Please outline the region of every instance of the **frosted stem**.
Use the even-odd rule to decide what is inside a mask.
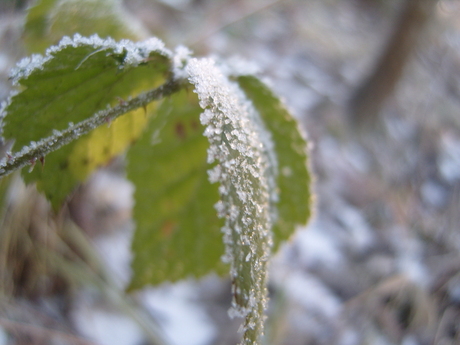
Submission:
[[[169,80],[166,83],[155,89],[142,94],[128,101],[121,101],[120,104],[109,109],[99,111],[89,118],[47,138],[41,140],[31,147],[25,147],[19,152],[5,160],[0,165],[0,177],[5,176],[27,165],[32,165],[50,153],[90,132],[101,125],[106,124],[127,113],[138,108],[146,106],[153,101],[161,99],[180,90],[183,82],[179,80]]]

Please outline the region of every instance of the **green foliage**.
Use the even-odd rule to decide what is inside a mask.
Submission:
[[[23,91],[14,96],[5,111],[9,114],[4,121],[3,133],[5,138],[15,140],[15,148],[20,148],[67,128],[70,122],[75,123],[85,120],[98,111],[114,105],[147,90],[155,87],[165,80],[170,68],[167,53],[146,44],[131,44],[125,47],[116,46],[113,41],[83,40],[78,46],[72,41],[65,42],[57,49],[49,51],[44,59],[26,60],[24,68],[18,68],[15,73],[15,81],[23,87]],[[129,144],[136,139],[143,127],[139,122],[144,122],[145,114],[139,111],[130,113],[125,119],[119,119],[106,128],[99,128],[93,133],[47,156],[46,161],[47,169],[36,169],[30,174],[23,170],[23,175],[27,183],[36,182],[40,191],[44,192],[55,208],[59,207],[68,194],[97,167],[105,164],[116,155],[121,154]],[[127,47],[140,55],[133,57],[126,52]]]
[[[298,124],[282,103],[265,84],[255,77],[246,75],[237,78],[238,83],[260,114],[266,126],[271,133],[278,164],[276,173],[279,198],[275,204],[277,215],[277,220],[273,226],[274,240],[274,249],[276,250],[281,242],[288,239],[297,225],[305,224],[310,216],[312,204],[310,186],[311,179],[308,167],[308,159],[306,149],[307,143],[299,131]]]
[[[59,45],[48,49],[45,55],[23,60],[13,73],[13,80],[20,88],[0,109],[4,138],[15,140],[13,161],[30,159],[31,148],[43,145],[42,139],[52,142],[63,140],[62,131],[72,131],[85,122],[87,131],[75,135],[78,139],[46,156],[46,164],[29,172],[23,168],[22,175],[27,183],[35,183],[57,210],[79,182],[84,181],[95,169],[106,164],[115,156],[127,151],[127,177],[136,185],[134,215],[136,226],[132,247],[134,276],[128,289],[136,289],[145,285],[178,280],[189,276],[200,277],[212,271],[223,273],[230,267],[233,297],[233,313],[245,318],[243,344],[258,344],[262,333],[267,299],[267,266],[272,247],[276,248],[293,233],[295,226],[307,223],[311,207],[310,184],[305,140],[300,133],[296,122],[273,92],[255,76],[234,71],[237,77],[229,76],[210,59],[191,59],[184,50],[178,50],[175,55],[164,49],[161,42],[154,39],[144,42],[103,40],[96,36],[85,38],[77,35],[72,39],[64,38]],[[120,2],[115,0],[79,0],[77,9],[75,0],[39,0],[28,14],[25,36],[31,50],[38,51],[81,25],[82,17],[90,35],[95,29],[104,36],[131,37],[120,11]],[[122,117],[101,126],[100,117],[108,107]],[[139,109],[122,111],[125,101],[138,105]],[[0,175],[8,172],[4,163],[0,168]],[[161,101],[145,105],[165,95],[170,95]],[[38,155],[31,160],[41,160]]]
[[[219,189],[221,200],[216,206],[219,217],[226,219],[222,229],[226,246],[225,260],[231,263],[230,273],[232,281],[233,305],[232,314],[245,318],[243,329],[243,344],[257,344],[263,331],[264,315],[267,298],[267,263],[270,256],[270,247],[272,239],[270,227],[273,220],[270,211],[270,194],[275,191],[273,171],[271,167],[270,155],[271,145],[269,136],[260,122],[259,115],[240,91],[236,84],[230,82],[212,60],[202,60],[192,59],[188,65],[188,71],[192,82],[200,99],[200,104],[205,110],[201,116],[201,122],[207,126],[204,135],[208,137],[210,145],[208,152],[209,162],[217,161],[217,165],[209,172],[211,181],[220,183]]]
[[[202,134],[204,130],[198,119],[202,110],[199,106],[196,95],[188,88],[163,101],[149,127],[142,137],[128,152],[128,177],[135,185],[135,201],[134,216],[137,226],[132,247],[135,254],[133,263],[134,275],[130,288],[137,288],[147,284],[157,284],[166,280],[173,281],[192,275],[199,277],[213,271],[223,273],[227,270],[220,259],[224,252],[220,230],[222,223],[218,218],[213,207],[219,197],[216,184],[212,185],[208,180],[207,172],[208,168],[206,150],[209,144]]]

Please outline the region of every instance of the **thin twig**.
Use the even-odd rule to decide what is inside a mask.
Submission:
[[[25,147],[19,152],[10,157],[0,164],[0,177],[5,176],[27,165],[32,165],[50,153],[90,132],[97,127],[110,122],[119,117],[137,108],[144,107],[153,101],[158,100],[174,93],[180,90],[182,82],[178,80],[170,80],[157,88],[142,94],[130,100],[121,102],[115,107],[97,112],[91,117],[77,124],[73,125],[57,134],[41,140],[32,146]]]

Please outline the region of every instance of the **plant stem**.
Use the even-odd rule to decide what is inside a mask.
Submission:
[[[42,140],[30,146],[26,146],[19,152],[3,160],[0,164],[0,177],[5,176],[27,165],[32,165],[41,160],[48,154],[90,132],[101,125],[106,124],[127,113],[138,108],[143,107],[156,100],[159,100],[180,90],[183,84],[183,80],[176,80],[172,79],[155,89],[142,94],[128,101],[121,101],[120,104],[109,109],[100,111],[96,113],[91,117],[74,125],[69,126],[69,128]]]

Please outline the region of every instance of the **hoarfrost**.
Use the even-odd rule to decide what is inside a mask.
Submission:
[[[274,190],[275,178],[274,174],[276,162],[269,155],[268,151],[273,149],[271,138],[263,126],[259,115],[236,84],[231,82],[211,59],[193,59],[189,60],[186,70],[199,98],[200,105],[204,110],[200,118],[202,124],[206,126],[204,135],[209,139],[208,159],[210,163],[217,161],[217,166],[209,171],[210,181],[221,183],[219,190],[221,199],[215,206],[220,217],[225,217],[225,224],[222,229],[226,250],[223,260],[231,262],[233,301],[229,315],[246,317],[242,328],[245,333],[243,344],[254,343],[248,339],[255,339],[263,329],[264,312],[267,302],[266,273],[271,244],[270,228],[273,220],[270,211],[270,201],[274,198],[270,194],[270,190]]]
[[[61,132],[55,129],[53,129],[52,134],[53,132],[53,136],[57,136],[61,135]]]
[[[174,55],[172,59],[173,63],[173,74],[175,79],[184,79],[188,76],[185,70],[185,67],[192,53],[187,47],[183,46],[178,46],[175,50]]]
[[[72,38],[64,36],[58,44],[47,49],[44,55],[35,54],[20,60],[10,73],[13,85],[18,86],[22,80],[26,79],[32,74],[45,68],[46,63],[55,58],[56,54],[69,47],[76,47],[88,46],[94,48],[94,51],[86,56],[83,60],[79,62],[75,69],[80,68],[93,55],[98,52],[106,50],[108,54],[123,54],[124,58],[120,64],[120,68],[127,66],[134,66],[144,62],[148,59],[151,53],[155,52],[167,57],[171,57],[172,53],[166,49],[162,41],[156,38],[151,38],[141,42],[133,42],[128,40],[124,40],[117,42],[111,38],[103,39],[96,35],[89,37],[83,37],[76,33]],[[2,102],[0,106],[0,120],[3,127],[3,118],[7,115],[9,107],[13,98],[20,92],[14,89],[10,94],[7,100]]]
[[[102,39],[97,35],[93,35],[89,37],[84,37],[79,34],[75,34],[72,38],[64,36],[58,44],[47,49],[44,55],[35,54],[30,57],[26,57],[18,62],[15,68],[12,69],[11,76],[14,85],[20,84],[21,79],[25,79],[37,70],[42,70],[47,62],[54,58],[57,53],[69,47],[76,47],[89,46],[94,48],[94,52],[85,57],[76,67],[77,70],[91,55],[104,50],[111,51],[116,54],[124,54],[123,65],[137,65],[145,61],[153,51],[168,57],[172,57],[172,53],[166,49],[162,41],[157,38],[153,38],[140,42],[133,42],[129,40],[122,40],[117,42],[111,38]]]
[[[276,183],[276,179],[279,172],[278,162],[275,151],[274,143],[271,137],[271,133],[263,128],[265,127],[261,118],[258,116],[252,119],[257,122],[257,127],[264,129],[260,131],[260,145],[263,145],[265,153],[268,158],[269,162],[268,168],[270,169],[270,173],[268,175],[268,179],[270,195],[270,200],[273,206],[279,201],[278,189]],[[243,76],[252,76],[257,77],[261,69],[255,64],[237,56],[226,60],[219,65],[220,68],[227,77],[232,78]],[[271,207],[271,215],[272,219],[276,219],[278,216],[278,211],[276,207]],[[269,80],[261,80],[267,87],[271,89],[270,82]],[[258,171],[253,170],[254,177],[258,179]],[[306,138],[306,135],[300,131],[302,135]]]
[[[1,102],[0,107],[0,135],[2,134],[3,130],[3,125],[4,125],[3,121],[5,117],[7,114],[7,110],[11,103],[13,97],[19,93],[19,91],[17,90],[12,90],[10,93],[9,97],[5,100]]]

